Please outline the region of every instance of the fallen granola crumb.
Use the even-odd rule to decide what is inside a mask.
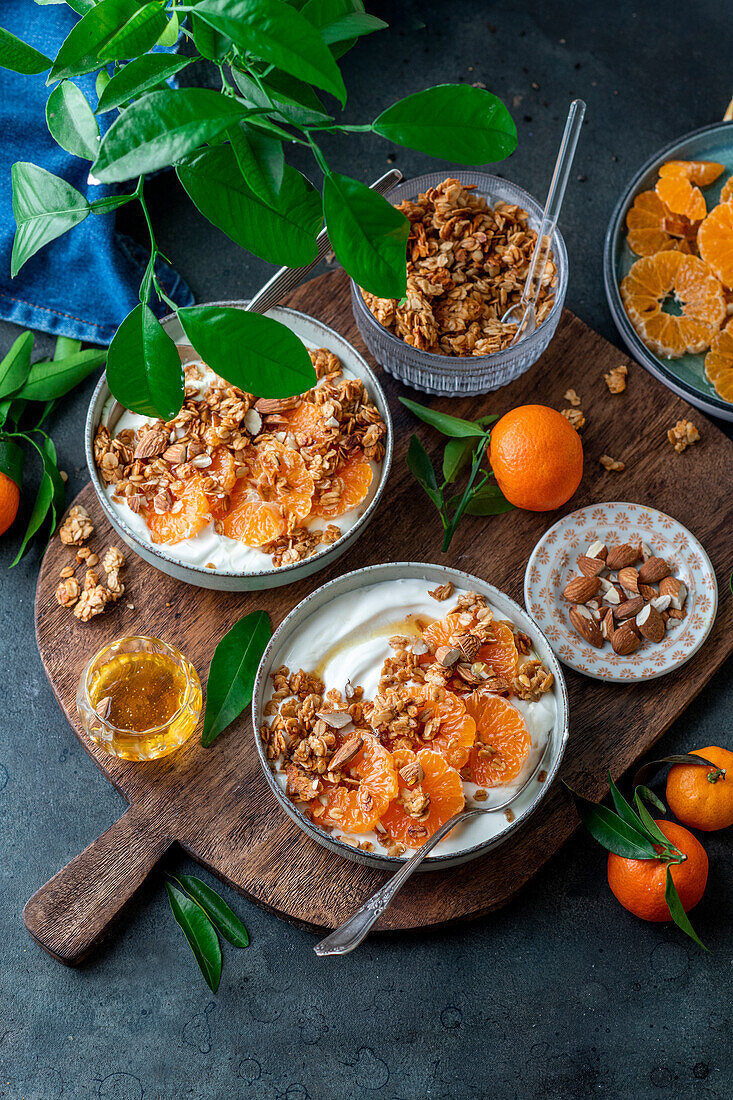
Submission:
[[[568,389],[564,395],[564,400],[568,401],[571,406],[575,407],[579,407],[581,404],[581,400],[577,393],[574,389]]]
[[[63,579],[73,577],[74,573],[74,568],[71,566],[66,566],[60,570],[59,576]]]
[[[628,372],[627,368],[623,363],[604,375],[604,379],[611,394],[618,394],[624,391],[627,385],[627,376]]]
[[[102,567],[106,573],[117,573],[120,569],[124,567],[126,563],[126,559],[124,555],[117,547],[109,546],[102,561]],[[88,564],[92,564],[90,560]]]
[[[79,583],[74,577],[68,577],[56,588],[55,597],[60,606],[65,607],[71,607],[75,604],[79,597],[80,591]]]
[[[608,455],[605,454],[600,457],[600,464],[608,471],[619,472],[623,471],[626,467],[624,463],[617,460]]]
[[[566,418],[573,427],[579,432],[586,425],[586,419],[582,410],[578,408],[568,408],[561,410],[561,415]]]
[[[677,453],[681,453],[689,446],[700,440],[700,433],[694,423],[685,419],[682,419],[677,421],[673,428],[670,428],[667,433],[667,437]]]
[[[59,536],[62,542],[67,545],[80,545],[92,535],[94,527],[85,508],[80,505],[74,505],[70,510],[59,530]]]

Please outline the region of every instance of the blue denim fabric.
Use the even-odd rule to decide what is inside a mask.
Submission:
[[[91,200],[116,192],[114,187],[87,183],[89,163],[68,154],[58,146],[48,132],[45,121],[45,103],[50,90],[45,84],[45,74],[27,77],[0,68],[0,319],[56,335],[63,335],[98,344],[109,344],[120,322],[138,302],[138,287],[149,256],[137,243],[115,232],[115,214],[89,215],[85,221],[45,247],[28,261],[14,280],[10,276],[10,262],[15,226],[12,210],[11,164],[19,160],[32,162],[63,178]],[[39,6],[28,0],[3,0],[0,10],[2,26],[52,58],[78,18],[66,4]],[[187,284],[171,269],[162,265],[159,272],[165,292],[181,306],[194,301]],[[96,100],[93,74],[74,79],[94,107]],[[169,310],[155,298],[150,303],[161,316]],[[100,126],[109,125],[117,113],[100,116]]]

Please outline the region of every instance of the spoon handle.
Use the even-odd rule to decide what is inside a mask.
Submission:
[[[571,103],[560,148],[554,170],[532,260],[523,291],[522,302],[527,303],[536,298],[550,251],[552,238],[560,213],[569,177],[586,108],[584,100],[576,99]],[[537,274],[537,287],[533,286]]]

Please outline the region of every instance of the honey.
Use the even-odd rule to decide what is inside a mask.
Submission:
[[[193,735],[201,713],[202,699],[200,682],[195,670],[177,649],[158,639],[147,637],[121,638],[108,645],[90,661],[81,677],[77,699],[78,712],[85,730],[91,739],[115,756],[138,761],[155,759],[174,751]]]

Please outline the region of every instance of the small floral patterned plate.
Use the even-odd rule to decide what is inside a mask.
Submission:
[[[656,678],[682,666],[703,644],[714,623],[718,600],[717,582],[711,562],[698,540],[676,520],[652,508],[637,504],[615,502],[588,506],[565,517],[548,530],[534,548],[526,569],[524,585],[525,606],[544,634],[557,657],[568,666],[593,678],[621,683]],[[568,618],[569,604],[561,594],[570,576],[577,575],[576,560],[597,539],[608,545],[645,541],[655,554],[668,562],[673,575],[684,582],[688,589],[685,618],[669,630],[660,644],[646,642],[631,656],[618,656],[607,643],[603,649],[594,648],[576,633]]]

